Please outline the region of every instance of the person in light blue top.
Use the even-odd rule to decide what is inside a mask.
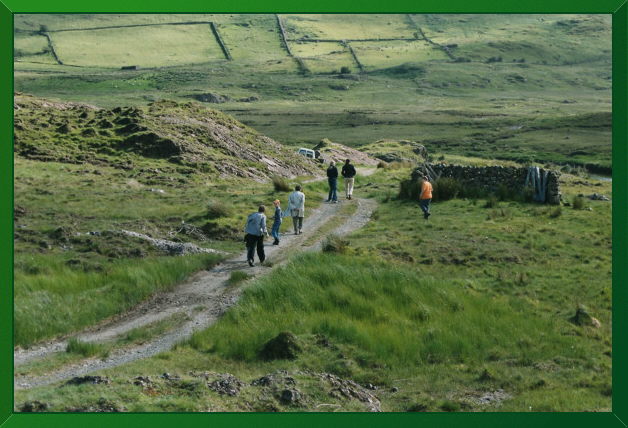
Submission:
[[[282,212],[280,206],[280,202],[277,198],[273,203],[275,207],[274,220],[273,226],[271,231],[271,235],[274,239],[273,245],[279,245],[279,240],[280,236],[279,232],[282,221]]]
[[[264,244],[264,236],[267,235],[265,209],[265,205],[260,205],[257,212],[249,215],[245,227],[245,241],[247,249],[247,260],[250,266],[254,266],[254,254],[256,249],[261,264],[265,261]]]

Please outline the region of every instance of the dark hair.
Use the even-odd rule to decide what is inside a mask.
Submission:
[[[349,163],[350,161],[350,159],[346,159],[346,161],[344,162]]]
[[[265,212],[265,207],[264,205],[260,205],[258,209],[258,212]]]
[[[301,190],[301,186],[300,185],[296,185],[295,187],[295,191],[299,191]]]

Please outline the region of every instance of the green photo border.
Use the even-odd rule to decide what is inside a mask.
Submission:
[[[627,406],[628,400],[627,308],[628,296],[628,228],[624,223],[628,218],[628,85],[628,0],[547,0],[543,2],[524,0],[505,5],[492,0],[478,0],[471,2],[463,0],[429,0],[418,3],[407,0],[374,1],[321,0],[302,3],[286,0],[241,0],[237,2],[222,2],[152,0],[149,4],[134,0],[111,0],[101,3],[72,0],[47,1],[43,0],[0,0],[0,47],[2,54],[0,64],[0,235],[0,386],[0,427],[111,427],[183,427],[213,426],[272,427],[319,426],[329,428],[337,427],[406,426],[441,427],[467,426],[474,427],[521,427],[562,426],[577,427],[610,426],[628,428]],[[380,414],[356,413],[328,414],[301,413],[295,414],[223,413],[47,414],[13,413],[13,142],[13,61],[13,13],[76,13],[88,13],[373,13],[591,13],[612,14],[613,128],[612,144],[613,178],[613,318],[613,412],[587,413],[387,413]]]

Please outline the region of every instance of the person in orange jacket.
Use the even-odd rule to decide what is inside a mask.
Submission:
[[[421,190],[419,198],[419,203],[424,215],[424,219],[426,219],[426,221],[431,214],[430,211],[430,204],[432,197],[432,192],[433,188],[426,174],[425,176],[424,174],[421,185]]]

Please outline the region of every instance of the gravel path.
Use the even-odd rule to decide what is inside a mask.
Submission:
[[[92,328],[74,336],[84,342],[100,342],[113,339],[135,328],[142,327],[181,312],[188,314],[189,320],[172,330],[143,344],[112,351],[107,359],[89,359],[40,377],[19,377],[14,379],[15,389],[25,389],[49,384],[77,376],[82,376],[95,371],[111,368],[140,359],[147,358],[168,350],[174,345],[190,337],[192,333],[213,324],[226,310],[237,302],[243,287],[227,287],[227,281],[232,271],[243,270],[257,278],[271,272],[272,268],[261,266],[249,267],[246,261],[246,251],[225,261],[208,271],[199,272],[171,292],[161,293],[142,303],[121,317],[102,325]],[[314,244],[306,245],[306,241],[331,219],[338,216],[340,207],[345,203],[357,203],[357,211],[331,232],[341,235],[345,235],[364,226],[369,220],[377,204],[374,200],[359,198],[337,204],[323,204],[317,209],[306,213],[303,235],[284,234],[280,246],[272,246],[268,240],[265,250],[268,259],[275,267],[286,262],[289,257],[297,252],[319,249],[324,236],[320,236]],[[46,343],[34,348],[14,351],[14,363],[15,367],[66,349],[66,339]],[[369,175],[373,171],[367,170],[362,175]]]

